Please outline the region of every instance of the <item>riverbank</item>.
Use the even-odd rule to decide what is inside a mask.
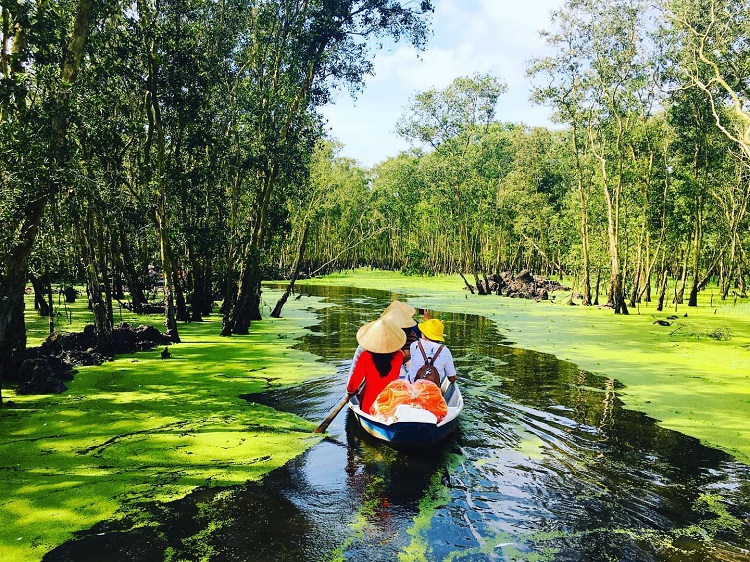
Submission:
[[[496,322],[508,343],[523,348],[552,354],[592,373],[616,379],[626,386],[618,394],[627,408],[643,412],[657,420],[662,426],[699,439],[706,444],[725,450],[743,463],[750,464],[750,434],[746,429],[750,416],[750,302],[723,301],[709,290],[700,294],[698,308],[681,305],[657,313],[654,303],[643,303],[626,316],[614,315],[610,309],[566,305],[568,294],[558,296],[555,303],[468,294],[459,276],[418,277],[365,269],[298,282],[300,292],[307,283],[361,287],[390,291],[415,306],[448,312],[479,314]],[[668,326],[655,324],[656,320],[668,322]]]
[[[333,374],[333,368],[317,361],[317,356],[292,348],[296,339],[318,321],[312,308],[325,306],[314,299],[286,303],[283,318],[253,322],[251,335],[220,338],[220,317],[211,317],[203,323],[180,324],[181,344],[170,347],[172,359],[161,360],[161,349],[121,356],[100,366],[80,368],[68,390],[60,395],[18,396],[5,389],[6,408],[0,411],[0,495],[3,507],[0,517],[0,560],[39,560],[46,552],[96,523],[113,518],[129,518],[137,525],[149,526],[149,511],[140,509],[143,505],[177,499],[200,487],[236,485],[258,480],[318,442],[320,436],[311,433],[316,425],[289,414],[239,399],[239,395]],[[30,336],[30,346],[44,335],[44,320]],[[85,323],[85,304],[78,303],[75,321]],[[159,325],[160,317],[138,318]],[[26,312],[34,325],[33,308]]]

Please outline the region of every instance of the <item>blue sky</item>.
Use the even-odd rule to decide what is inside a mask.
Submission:
[[[550,27],[549,12],[562,6],[563,0],[436,0],[432,28],[434,33],[423,53],[405,45],[397,45],[391,49],[379,51],[375,58],[375,76],[368,77],[365,89],[354,101],[346,91],[336,93],[335,103],[324,108],[323,115],[328,121],[329,134],[346,145],[340,155],[352,158],[369,167],[408,148],[409,144],[394,132],[396,124],[414,93],[432,88],[442,89],[458,76],[467,76],[479,73],[491,73],[508,84],[508,92],[499,99],[497,118],[502,121],[523,122],[529,125],[550,125],[548,108],[534,105],[529,101],[530,85],[525,73],[529,59],[547,54],[544,39],[539,37],[539,30]]]

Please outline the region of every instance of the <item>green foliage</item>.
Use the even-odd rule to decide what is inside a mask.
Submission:
[[[429,256],[423,249],[417,248],[411,248],[406,252],[405,259],[405,264],[400,271],[406,275],[417,275],[427,273],[427,260]]]

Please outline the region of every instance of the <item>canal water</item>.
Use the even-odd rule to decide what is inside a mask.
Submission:
[[[81,560],[373,561],[410,560],[443,561],[523,560],[530,561],[750,561],[750,467],[681,434],[660,428],[645,415],[622,408],[616,381],[588,373],[548,355],[511,347],[493,323],[480,316],[432,312],[446,321],[447,343],[453,353],[466,406],[457,433],[435,450],[414,452],[396,450],[363,434],[345,409],[329,428],[327,438],[259,483],[228,489],[205,489],[165,506],[154,506],[156,526],[102,525],[49,553],[44,560]],[[357,328],[375,317],[397,294],[345,288],[305,287],[304,292],[326,298],[332,305],[319,311],[320,322],[298,345],[337,367],[337,375],[298,386],[245,397],[318,422],[343,395]]]

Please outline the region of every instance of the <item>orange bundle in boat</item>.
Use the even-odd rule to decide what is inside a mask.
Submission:
[[[426,410],[431,412],[440,420],[446,416],[448,412],[447,404],[439,387],[431,381],[420,379],[411,384],[415,400],[413,404],[421,407]]]
[[[389,383],[377,397],[371,407],[371,413],[383,419],[387,419],[393,417],[397,406],[404,404],[410,404],[413,398],[411,386],[408,381],[402,379],[398,379]]]
[[[430,381],[420,380],[412,384],[405,380],[399,379],[389,383],[376,399],[371,408],[371,413],[381,419],[390,420],[397,418],[396,413],[397,408],[402,405],[425,410],[434,414],[439,421],[446,416],[449,410],[439,387]]]

